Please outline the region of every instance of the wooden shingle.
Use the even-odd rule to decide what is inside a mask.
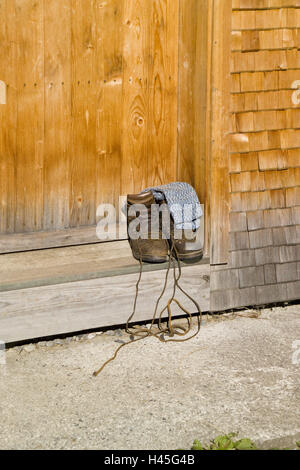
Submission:
[[[258,109],[258,101],[257,103],[258,95],[255,93],[236,93],[231,95],[230,111],[233,112],[240,112],[256,110]]]
[[[235,220],[236,232],[231,234],[230,267],[239,268],[240,287],[244,288],[244,293],[248,295],[247,289],[255,285],[255,296],[257,304],[264,304],[298,298],[300,293],[300,108],[292,99],[296,89],[295,82],[300,79],[300,0],[233,0],[233,25],[231,69],[232,73],[231,119],[233,132],[231,136],[231,218],[233,227]],[[224,295],[223,299],[231,308],[239,301],[241,305],[247,305],[247,300],[234,289]],[[248,239],[244,230],[246,214]]]
[[[265,210],[264,213],[264,227],[268,228],[275,227],[284,226],[288,226],[293,224],[292,220],[292,216],[291,209],[286,208],[288,209],[277,209]]]
[[[260,204],[259,202],[260,198],[260,193],[258,192],[243,192],[245,193],[240,193],[241,195],[242,206],[243,210],[248,211],[252,211],[258,209]]]
[[[265,283],[266,285],[270,284],[274,284],[277,282],[276,273],[275,264],[267,264],[269,265],[264,265],[264,273]]]
[[[264,172],[265,180],[265,189],[279,189],[283,187],[284,187],[284,172],[288,171],[289,170],[275,171],[270,170]]]
[[[279,302],[287,298],[287,286],[284,282],[284,284],[278,284],[278,283],[273,285],[257,286],[256,288],[257,304],[259,305],[263,305],[271,303]]]
[[[239,93],[241,91],[240,74],[233,74],[231,78],[231,92],[234,93]]]
[[[295,106],[292,101],[292,90],[280,90],[278,91],[267,91],[260,93],[258,93],[257,98],[257,110],[264,110],[277,109],[290,108],[291,106]],[[288,85],[291,86],[292,82]]]
[[[255,151],[261,151],[275,149],[289,149],[300,148],[300,129],[286,129],[288,130],[262,131],[251,133],[246,132],[238,134],[232,134],[230,144],[232,153]]]
[[[245,72],[234,74],[232,75],[233,79],[233,85],[239,83],[231,90],[234,92],[252,92],[256,91],[260,92],[265,91],[272,91],[285,90],[290,89],[292,93],[292,85],[295,81],[299,79],[299,70],[273,70],[275,71],[263,72]]]
[[[231,46],[232,50],[242,50],[242,32],[240,31],[232,31],[231,36]]]
[[[261,229],[263,230],[258,230],[250,232],[249,233],[250,248],[258,248],[270,246],[274,243],[273,242],[272,231],[269,229]]]
[[[231,188],[232,192],[237,192],[262,191],[266,189],[265,182],[265,176],[263,172],[253,171],[245,171],[239,174],[231,174]],[[242,160],[247,160],[244,156]]]
[[[279,208],[284,208],[285,206],[286,199],[285,198],[285,191],[282,189],[278,190],[276,190],[266,191],[267,195],[269,195],[270,199],[270,203],[269,207],[260,207],[263,208],[268,209],[268,208],[272,209]]]
[[[291,301],[292,300],[299,300],[300,284],[300,280],[299,280],[295,282],[291,282],[287,284],[287,295],[286,299]]]
[[[242,72],[271,71],[279,68],[284,69],[300,68],[300,54],[297,49],[292,49],[290,50],[273,50],[253,52],[233,52],[232,55],[231,73]]]
[[[300,279],[300,263],[294,262],[290,263],[276,264],[276,274],[277,282],[281,283],[284,282],[295,281],[299,279]]]
[[[286,191],[286,203],[287,207],[299,206],[300,204],[300,185],[299,187],[289,188]]]
[[[285,245],[287,244],[287,240],[285,228],[283,227],[279,227],[281,228],[276,228],[272,229],[273,239],[274,245],[276,246]]]
[[[262,229],[265,227],[264,222],[263,211],[259,210],[255,211],[252,211],[247,213],[247,217],[248,229],[250,231],[255,230]]]
[[[265,281],[264,276],[264,271],[263,267],[247,267],[239,270],[240,288],[264,285]]]
[[[291,208],[291,214],[292,224],[296,225],[300,225],[300,206],[295,207]]]
[[[244,52],[247,51],[256,51],[261,48],[261,43],[259,31],[245,31],[241,32],[241,42],[233,49],[236,50],[240,50]]]
[[[262,72],[249,73],[245,72],[247,73],[242,73],[238,74],[238,75],[240,79],[240,91],[243,92],[252,92],[261,90],[265,90],[266,88],[264,73]],[[273,75],[272,89],[276,89],[275,83],[279,81],[278,75],[274,76]],[[234,73],[233,78],[235,75]]]
[[[256,294],[256,290],[255,286],[250,288],[240,289],[226,290],[214,292],[211,293],[211,311],[222,311],[242,306],[253,306],[257,304]]]
[[[289,130],[281,131],[280,134],[281,148],[286,149],[299,148],[300,146],[300,130],[296,129],[291,129]]]
[[[240,213],[231,212],[230,215],[230,231],[233,232],[240,232],[247,231],[247,217],[245,212],[238,212]]]
[[[296,244],[300,243],[300,226],[299,225],[295,226],[276,228],[272,229],[273,235],[274,244],[277,245],[289,245]]]
[[[281,260],[280,259],[279,247],[273,246],[268,246],[270,247],[265,247],[260,249],[256,249],[255,252],[256,265],[258,266],[277,263]]]
[[[279,258],[281,263],[286,263],[291,262],[300,261],[300,245],[284,245],[286,246],[281,246],[279,249]]]
[[[256,265],[255,252],[255,250],[240,250],[236,251],[233,251],[230,253],[229,264],[231,267],[236,268],[247,267]]]
[[[255,10],[237,11],[233,11],[233,29],[235,30],[264,29],[266,24],[271,24],[273,28],[294,28],[298,27],[300,20],[299,11],[292,8],[280,8],[283,5],[277,3],[278,9]],[[253,2],[252,4],[250,8],[253,8]],[[291,2],[290,4],[287,6],[291,6]]]
[[[300,149],[292,149],[287,151],[287,164],[290,168],[295,167],[300,167]],[[299,182],[298,184],[300,184]]]
[[[253,171],[258,170],[258,153],[256,152],[250,152],[247,154],[242,154],[241,157],[241,171]]]
[[[256,132],[268,130],[282,130],[292,128],[296,129],[300,127],[300,109],[288,109],[286,110],[272,110],[239,112],[234,115],[235,119],[233,119],[233,132],[241,133],[246,132]],[[291,96],[290,97],[290,105],[292,105]]]
[[[251,211],[269,209],[282,208],[286,207],[285,198],[285,191],[282,189],[278,190],[274,190],[255,192],[235,193],[231,194],[231,211]]]
[[[213,270],[211,273],[210,285],[212,291],[218,290],[239,288],[239,271],[236,269],[230,269],[224,270],[226,269],[222,270]]]
[[[292,95],[294,92],[291,88],[290,90],[268,91],[262,91],[259,93],[248,92],[240,93],[236,93],[231,95],[231,105],[230,110],[237,113],[250,112],[261,111],[259,112],[274,110],[281,110],[285,108],[297,107],[298,105],[293,103],[292,99]],[[290,85],[291,86],[293,82],[291,82]]]
[[[230,173],[237,173],[241,172],[241,155],[239,154],[232,154],[230,155],[229,164],[229,169]]]
[[[262,152],[258,152],[259,168],[261,171],[270,170],[276,170],[286,168],[289,166],[288,163],[288,152],[289,151],[277,149],[279,150],[274,150]]]
[[[253,10],[270,8],[287,7],[292,5],[293,6],[300,6],[300,1],[298,0],[293,0],[291,3],[291,0],[233,0],[232,5],[233,9],[239,10],[246,9],[253,9]]]
[[[233,251],[247,249],[249,249],[249,233],[247,232],[233,232],[235,233],[230,233],[230,250]]]

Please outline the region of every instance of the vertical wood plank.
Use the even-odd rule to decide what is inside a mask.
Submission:
[[[223,264],[227,263],[229,242],[228,238],[229,226],[229,140],[228,135],[230,130],[229,115],[230,93],[230,64],[231,34],[232,0],[214,0],[214,4],[212,64],[212,92],[211,155],[211,259],[211,265]]]
[[[178,95],[178,105],[179,109],[178,116],[178,175],[179,180],[187,182],[195,186],[195,144],[194,135],[196,123],[195,120],[195,105],[194,87],[200,78],[196,76],[196,58],[197,36],[197,24],[195,20],[197,9],[198,0],[180,0],[179,35],[179,72]]]
[[[108,0],[105,2],[99,2],[98,17],[98,22],[100,26],[101,38],[101,52],[99,52],[99,74],[102,80],[102,89],[100,88],[98,94],[97,125],[97,203],[112,203],[117,204],[121,189],[122,144],[122,89],[123,85],[122,81],[123,63],[123,15],[124,1],[114,0]]]
[[[197,6],[194,17],[190,20],[195,22],[197,26],[196,47],[195,78],[193,87],[195,114],[194,143],[195,147],[194,165],[195,169],[194,184],[196,190],[199,196],[201,203],[204,203],[206,208],[208,201],[208,197],[206,189],[206,173],[207,153],[206,149],[207,137],[209,131],[207,121],[208,101],[209,97],[210,83],[208,83],[208,76],[210,56],[210,47],[209,43],[211,39],[210,32],[209,0],[205,0],[197,2]]]
[[[45,1],[45,124],[44,189],[43,230],[55,230],[69,227],[70,176],[69,169],[70,156],[71,104],[71,0]]]
[[[213,19],[214,5],[212,0],[209,0],[208,4],[207,19],[207,39],[208,37],[207,46],[207,84],[206,88],[207,94],[206,101],[207,105],[206,114],[206,145],[205,149],[206,159],[206,172],[205,177],[206,179],[205,184],[206,188],[205,211],[205,230],[204,257],[210,257],[211,235],[211,162],[211,130],[212,108],[212,59],[213,37]]]
[[[15,207],[15,167],[16,145],[16,115],[17,105],[16,82],[16,54],[15,7],[13,0],[0,0],[0,15],[1,19],[0,28],[0,79],[3,83],[6,104],[0,104],[0,233],[10,233],[14,232]]]
[[[180,180],[188,182],[194,186],[202,203],[206,202],[206,133],[207,91],[208,45],[208,0],[201,1],[193,0],[180,0],[179,58],[179,73],[178,96],[179,105],[178,130],[178,176]]]
[[[95,224],[96,218],[96,111],[97,87],[97,1],[72,0],[72,53],[71,57],[72,65],[72,138],[71,177],[70,223],[71,227]]]
[[[148,151],[148,184],[154,185],[172,182],[177,178],[177,120],[178,108],[177,103],[178,67],[178,40],[179,18],[179,0],[153,0],[150,24],[150,59],[149,82],[149,112]]]
[[[123,127],[122,148],[123,152],[122,167],[122,194],[139,192],[146,187],[148,181],[147,174],[147,165],[148,159],[147,150],[148,116],[148,98],[149,42],[150,38],[149,33],[149,29],[151,6],[151,2],[140,0],[124,0],[124,29],[123,84]]]
[[[44,128],[44,0],[15,0],[16,12],[17,73],[18,107],[17,134],[16,175],[16,219],[15,226],[16,232],[25,232],[41,230],[43,221],[43,182]]]

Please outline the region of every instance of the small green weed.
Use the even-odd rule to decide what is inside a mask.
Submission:
[[[195,440],[191,449],[195,451],[218,450],[259,450],[253,442],[249,438],[245,438],[237,440],[237,433],[232,433],[225,435],[221,435],[217,437],[208,444],[204,446],[199,440]],[[300,440],[295,444],[300,451]],[[269,449],[272,450],[290,450],[288,449]]]
[[[203,446],[199,440],[195,440],[193,445],[192,450],[257,450],[257,448],[253,442],[250,439],[246,438],[238,440],[233,439],[237,436],[234,432],[226,435],[220,435],[210,442],[210,444]]]

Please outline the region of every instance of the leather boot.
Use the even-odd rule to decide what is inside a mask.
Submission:
[[[156,204],[154,197],[151,191],[138,194],[132,194],[127,196],[127,226],[129,231],[129,224],[135,219],[135,215],[129,215],[128,212],[132,205],[143,204],[146,208],[146,213],[139,214],[139,218],[143,221],[148,233],[148,239],[138,239],[136,240],[130,237],[130,234],[128,230],[128,237],[134,258],[147,263],[163,263],[168,260],[169,246],[167,240],[162,238],[161,224],[158,225],[157,233],[151,233],[151,206]]]
[[[188,238],[186,237],[183,230],[182,237],[179,239],[174,239],[174,243],[175,247],[173,251],[174,256],[184,263],[189,264],[193,264],[199,262],[203,257],[203,249],[201,241],[199,239],[198,232],[200,231],[195,231],[189,230]],[[172,246],[172,240],[170,240],[170,246]]]
[[[172,215],[170,214],[170,235],[169,244],[171,249],[174,243],[173,254],[177,258],[184,263],[189,264],[193,264],[199,262],[203,257],[203,247],[202,242],[200,238],[200,234],[199,230],[193,230],[191,229],[187,230],[183,230],[177,234],[176,233],[175,227]],[[166,205],[166,202],[162,203]]]

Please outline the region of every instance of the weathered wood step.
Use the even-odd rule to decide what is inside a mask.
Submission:
[[[132,311],[139,264],[133,259],[127,242],[120,241],[104,244],[54,249],[24,253],[17,253],[0,256],[1,269],[0,278],[1,289],[0,294],[0,340],[9,343],[32,340],[37,338],[55,336],[81,331],[124,324]],[[162,290],[164,278],[166,274],[166,265],[145,265],[137,312],[136,321],[146,321],[151,319],[156,300]],[[195,296],[203,311],[209,311],[209,289],[210,267],[206,260],[198,265],[182,267],[182,285],[191,295]],[[180,293],[177,298],[194,312],[194,306]],[[164,298],[163,306],[172,293],[172,274],[171,272],[169,286]],[[178,309],[175,314],[182,314]]]
[[[21,253],[12,253],[0,256],[0,292],[49,285],[127,274],[139,272],[139,262],[132,257],[131,251],[127,241],[119,241],[93,245],[79,246]],[[166,269],[167,263],[166,264],[150,265],[144,265],[144,271],[153,271]],[[205,259],[202,264],[208,262]]]

